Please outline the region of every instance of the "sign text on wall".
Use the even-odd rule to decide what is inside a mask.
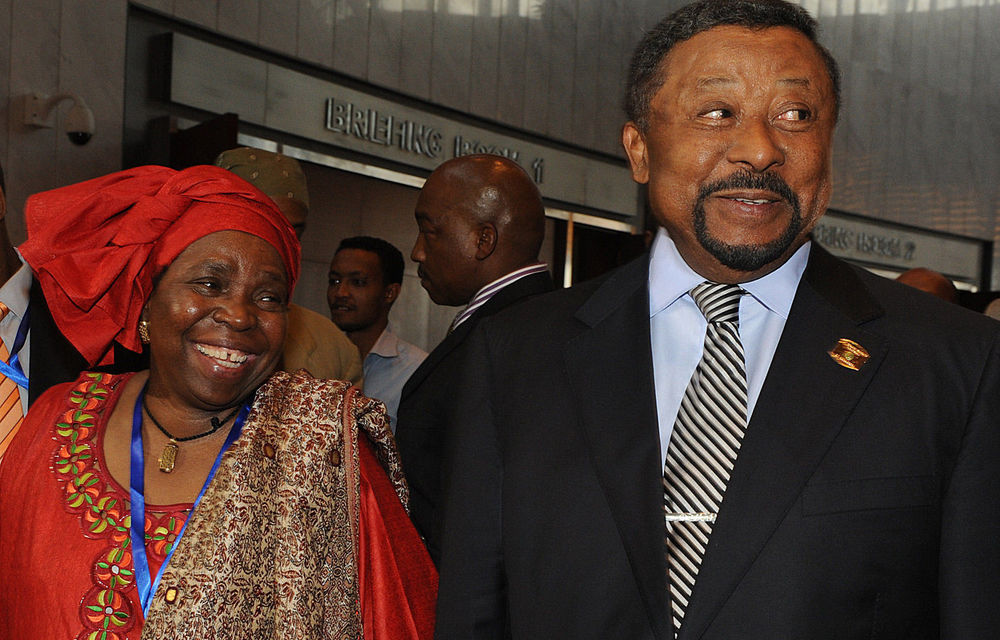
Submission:
[[[813,235],[816,241],[828,248],[844,251],[851,251],[864,255],[880,258],[892,258],[912,262],[917,246],[912,240],[905,240],[897,236],[892,236],[853,230],[844,226],[820,223],[814,228]]]
[[[441,159],[444,149],[442,132],[430,125],[398,117],[372,108],[335,98],[327,98],[325,113],[325,130],[349,136],[359,140],[389,147],[433,159]],[[499,155],[521,164],[521,151],[512,147],[478,139],[472,139],[460,133],[454,136],[451,146],[454,157],[476,154],[490,154]],[[526,169],[537,184],[542,184],[544,179],[544,157],[535,157]]]

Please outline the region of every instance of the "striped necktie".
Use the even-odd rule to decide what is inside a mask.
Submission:
[[[740,298],[744,291],[735,285],[704,282],[690,291],[692,297],[708,321],[703,354],[683,397],[668,447],[663,477],[667,530],[668,572],[674,630],[679,630],[697,575],[746,427],[747,396],[744,354],[738,331]]]
[[[23,419],[23,411],[18,386],[12,379],[0,374],[0,412],[0,460],[1,460],[19,428]],[[0,339],[0,358],[7,362],[10,355],[7,346]],[[9,313],[9,308],[0,302],[0,321]]]

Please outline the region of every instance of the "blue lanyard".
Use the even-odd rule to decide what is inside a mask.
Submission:
[[[0,373],[10,379],[18,385],[26,389],[28,386],[28,379],[24,372],[19,360],[18,355],[25,342],[29,328],[29,310],[26,309],[20,321],[13,346],[9,351],[10,355],[8,363],[0,360]]]
[[[133,415],[131,442],[130,473],[130,504],[131,518],[130,537],[136,582],[144,617],[148,612],[152,600],[164,572],[178,546],[187,526],[219,467],[223,454],[239,436],[250,409],[250,400],[241,408],[231,429],[208,475],[180,532],[176,537],[171,548],[155,577],[151,579],[145,546],[144,457],[141,432],[142,418],[142,402],[148,383],[140,391],[136,400]]]

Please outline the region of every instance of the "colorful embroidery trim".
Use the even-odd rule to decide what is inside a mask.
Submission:
[[[79,517],[83,535],[89,539],[106,541],[106,547],[93,559],[91,573],[93,585],[82,597],[80,607],[81,630],[76,636],[78,640],[126,640],[136,626],[138,606],[134,582],[134,567],[129,538],[130,517],[128,501],[103,473],[99,465],[99,422],[104,419],[114,375],[89,373],[69,394],[69,408],[56,422],[53,437],[57,444],[53,461],[53,472],[61,486],[67,511]],[[184,513],[147,513],[144,525],[150,562],[161,563],[171,547],[184,522]]]

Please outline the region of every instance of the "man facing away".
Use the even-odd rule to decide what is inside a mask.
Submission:
[[[288,306],[288,325],[280,369],[293,372],[303,368],[316,378],[348,380],[360,386],[362,379],[361,358],[355,346],[340,329],[324,316],[291,302]],[[300,241],[305,229],[310,206],[305,175],[298,161],[285,155],[249,147],[242,147],[222,152],[215,160],[215,164],[232,172],[256,187],[272,199],[294,229]]]
[[[438,531],[435,522],[442,480],[441,461],[452,434],[444,429],[458,387],[466,383],[457,373],[467,335],[482,319],[529,296],[554,288],[546,266],[537,260],[544,234],[544,209],[539,191],[529,176],[514,162],[496,155],[470,155],[446,161],[430,175],[420,193],[415,210],[418,233],[410,258],[416,262],[422,285],[436,304],[463,307],[453,322],[447,336],[428,356],[402,389],[396,434],[402,462],[411,488],[411,518],[427,542],[432,558],[436,558]]]
[[[327,295],[332,320],[358,348],[363,362],[365,394],[384,402],[389,416],[391,429],[395,432],[400,394],[405,383],[427,355],[422,349],[399,338],[389,327],[389,313],[400,293],[405,265],[401,252],[394,246],[383,239],[364,236],[358,236],[342,240],[331,262]]]
[[[831,190],[831,142],[838,113],[839,76],[835,62],[816,40],[816,23],[803,9],[780,0],[701,0],[670,15],[644,37],[632,59],[623,140],[635,181],[648,185],[650,208],[662,227],[648,256],[591,283],[536,298],[481,323],[467,342],[463,385],[456,388],[456,413],[445,465],[437,638],[821,639],[856,640],[875,638],[970,640],[995,636],[1000,624],[1000,463],[1000,324],[846,264],[810,241],[810,231],[827,207]]]

